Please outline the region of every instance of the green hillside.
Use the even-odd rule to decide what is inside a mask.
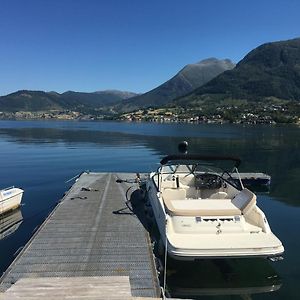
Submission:
[[[234,69],[227,71],[213,79],[209,82],[186,96],[176,100],[176,103],[185,106],[194,106],[212,101],[233,100],[261,101],[272,98],[285,100],[300,101],[300,38],[291,40],[264,44],[255,49],[245,56],[245,58],[238,63]]]
[[[4,96],[0,97],[0,111],[6,111],[10,112],[21,111],[28,111],[49,110],[58,110],[63,108],[59,100],[60,95],[54,92],[48,93],[41,91],[28,91],[24,90],[22,91],[18,91],[14,93]]]
[[[38,111],[63,110],[69,109],[70,110],[78,110],[80,111],[91,110],[108,106],[113,105],[126,99],[130,96],[137,95],[133,93],[117,91],[102,91],[91,93],[86,93],[69,91],[61,94],[55,92],[33,91],[24,90],[0,97],[0,111],[8,112],[25,111],[29,111],[33,112]]]

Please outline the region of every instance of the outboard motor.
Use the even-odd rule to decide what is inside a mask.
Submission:
[[[187,154],[188,150],[188,143],[187,141],[183,141],[179,143],[178,146],[178,151],[183,154]]]

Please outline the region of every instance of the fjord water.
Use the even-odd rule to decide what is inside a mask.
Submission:
[[[266,214],[273,231],[282,241],[286,250],[283,261],[274,263],[259,259],[233,260],[211,260],[186,264],[179,263],[170,266],[167,276],[167,283],[170,294],[174,297],[189,298],[246,299],[298,299],[298,286],[300,278],[300,241],[299,237],[300,215],[300,128],[296,126],[258,126],[131,123],[107,122],[41,121],[0,121],[0,141],[1,157],[0,188],[13,185],[23,188],[25,192],[21,209],[24,220],[14,233],[0,240],[0,273],[4,272],[8,266],[72,183],[64,183],[69,179],[85,170],[114,172],[148,172],[157,168],[159,160],[166,154],[177,152],[177,144],[183,140],[188,140],[190,147],[189,153],[200,153],[205,154],[239,156],[243,162],[239,171],[250,172],[266,172],[272,176],[270,192],[258,192],[258,204]]]

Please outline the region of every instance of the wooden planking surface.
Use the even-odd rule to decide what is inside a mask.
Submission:
[[[129,276],[132,296],[158,297],[159,293],[159,288],[148,234],[136,216],[127,213],[117,215],[112,212],[124,207],[125,197],[125,191],[132,184],[116,183],[118,177],[125,179],[134,178],[134,174],[84,173],[74,185],[51,215],[44,223],[1,279],[0,290],[4,291],[20,279],[25,278],[64,277],[121,276]],[[90,191],[81,191],[82,187],[90,189]]]
[[[39,278],[24,278],[19,280],[0,297],[1,300],[35,299],[85,299],[132,299],[130,288],[129,277],[120,276],[114,277],[110,277],[79,277],[71,278],[73,277]]]

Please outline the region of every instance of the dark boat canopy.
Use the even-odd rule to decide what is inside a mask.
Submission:
[[[196,161],[200,160],[205,161],[223,161],[221,160],[234,161],[235,163],[235,165],[233,165],[237,168],[241,163],[241,161],[239,158],[235,157],[213,156],[209,156],[194,154],[176,154],[172,155],[169,155],[165,157],[160,161],[161,165],[164,165],[171,161]]]

